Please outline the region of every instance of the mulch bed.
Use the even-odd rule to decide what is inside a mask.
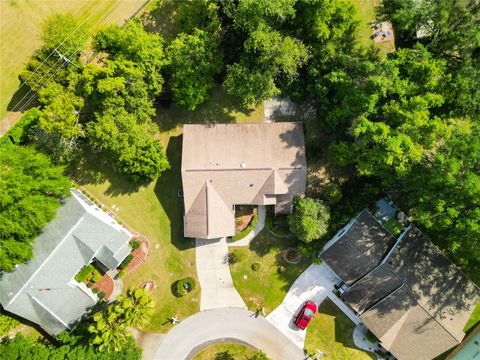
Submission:
[[[245,229],[250,223],[252,219],[257,212],[257,208],[253,208],[251,213],[239,215],[235,218],[235,232],[237,233]]]
[[[131,252],[131,255],[133,255],[133,258],[126,268],[127,273],[132,271],[145,261],[145,260],[147,256],[150,245],[149,241],[145,236],[141,235],[133,239],[134,240],[140,242],[140,247],[136,249]]]
[[[101,279],[92,286],[92,291],[94,288],[98,288],[100,290],[96,293],[104,292],[105,294],[104,300],[108,300],[109,298],[112,294],[114,290],[114,282],[112,278],[106,274],[101,278]]]

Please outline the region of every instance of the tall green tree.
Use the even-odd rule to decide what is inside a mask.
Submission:
[[[130,20],[123,26],[113,25],[97,33],[94,38],[93,44],[96,51],[100,51],[107,52],[110,59],[119,60],[128,60],[133,62],[136,66],[142,70],[144,80],[147,85],[149,95],[152,97],[158,95],[162,90],[163,83],[162,70],[167,63],[163,48],[163,39],[157,34],[146,32],[140,21],[134,20]]]
[[[71,65],[66,64],[64,60],[60,58],[59,53],[78,65],[79,61],[79,57],[88,39],[87,32],[85,26],[81,23],[70,13],[53,15],[44,20],[41,29],[41,37],[42,45],[28,61],[25,68],[21,73],[19,77],[22,82],[26,82],[34,91],[38,91],[44,86],[53,81],[61,84],[66,85]]]
[[[370,81],[375,85],[368,89],[371,106],[353,121],[350,131],[352,141],[343,142],[336,147],[337,159],[343,164],[354,163],[359,174],[393,180],[392,175],[399,176],[406,175],[413,165],[421,161],[449,136],[448,120],[435,115],[436,110],[445,102],[439,90],[441,83],[445,78],[445,63],[441,60],[433,59],[428,51],[421,45],[413,49],[401,49],[384,61],[378,72],[370,77]]]
[[[94,146],[104,151],[106,155],[112,159],[118,170],[130,176],[135,180],[140,180],[145,179],[152,180],[159,176],[163,171],[169,168],[169,164],[165,153],[159,140],[153,137],[153,128],[148,124],[142,125],[137,123],[135,116],[120,108],[119,109],[107,111],[101,114],[97,114],[96,121],[89,122],[87,125],[88,139]]]
[[[289,217],[289,226],[291,231],[303,242],[308,243],[323,236],[327,233],[330,217],[329,209],[320,201],[315,199],[296,197],[293,202],[294,209],[292,214]]]
[[[134,339],[130,336],[123,347],[117,352],[102,352],[91,346],[79,344],[65,344],[57,346],[47,343],[38,342],[30,338],[25,337],[21,334],[18,334],[12,339],[5,338],[0,344],[0,351],[3,360],[20,360],[41,359],[64,360],[62,359],[75,360],[141,360],[141,349],[136,346]]]
[[[213,76],[220,72],[223,66],[222,57],[219,47],[219,41],[218,37],[202,30],[195,29],[191,35],[182,33],[174,39],[167,49],[171,76],[171,86],[175,101],[190,110],[194,110],[197,106],[205,101],[208,97],[208,91],[213,87],[214,81]]]
[[[110,304],[106,310],[98,312],[93,316],[93,322],[87,329],[93,335],[92,343],[101,351],[118,351],[124,347],[129,338],[127,327],[130,326],[140,325],[144,323],[152,309],[153,303],[150,293],[144,289],[138,288],[136,289],[129,289],[126,296],[119,296],[113,304]]]
[[[451,138],[440,147],[433,158],[416,167],[397,187],[399,200],[410,208],[410,213],[416,222],[428,231],[434,241],[454,259],[457,265],[461,266],[470,275],[478,281],[480,270],[480,250],[478,244],[480,237],[480,128],[478,124],[462,121],[456,128]]]
[[[69,89],[66,89],[58,83],[53,82],[48,85],[39,91],[39,99],[41,103],[45,105],[39,122],[40,127],[47,132],[57,133],[62,137],[69,139],[75,138],[83,135],[83,131],[82,126],[79,121],[80,113],[83,107],[84,102],[82,98],[75,95],[75,93]]]
[[[16,264],[20,264],[32,258],[32,243],[35,237],[39,235],[43,227],[54,218],[63,197],[69,194],[70,181],[63,174],[63,168],[52,165],[48,157],[38,152],[33,148],[14,145],[0,147],[0,272],[14,270]]]

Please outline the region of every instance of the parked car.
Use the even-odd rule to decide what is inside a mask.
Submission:
[[[296,316],[294,322],[295,326],[302,330],[304,330],[308,325],[310,321],[313,317],[317,310],[317,307],[315,303],[309,300],[304,303],[301,309],[297,315]]]

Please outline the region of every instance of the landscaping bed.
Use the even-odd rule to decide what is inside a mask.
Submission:
[[[232,238],[233,241],[240,240],[244,238],[254,229],[258,222],[258,215],[259,214],[255,213],[246,227],[242,230],[236,233]]]
[[[285,238],[279,239],[264,229],[252,242],[249,247],[242,247],[232,248],[232,252],[238,253],[238,260],[230,265],[230,269],[235,287],[242,297],[249,309],[254,311],[263,307],[266,315],[276,308],[282,301],[290,287],[297,278],[310,264],[310,260],[302,258],[297,264],[290,264],[285,261],[283,257],[283,252],[297,245],[295,239],[291,238]]]
[[[257,208],[254,206],[250,206],[242,205],[240,206],[235,206],[235,232],[237,233],[243,231],[251,222],[253,218],[257,213]]]
[[[219,343],[207,347],[196,354],[192,359],[193,360],[249,360],[256,354],[256,350],[244,345],[233,343]]]
[[[267,206],[267,211],[266,226],[269,231],[280,237],[289,236],[290,234],[288,222],[288,215],[275,215],[274,212],[273,206]]]

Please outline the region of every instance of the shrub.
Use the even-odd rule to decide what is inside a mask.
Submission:
[[[92,264],[87,264],[89,265],[84,266],[75,277],[75,281],[81,282],[88,281],[95,282],[99,281],[102,277],[102,276],[99,272]]]
[[[94,285],[93,284],[92,282],[88,282],[86,286],[89,288],[90,288]]]
[[[366,334],[366,339],[371,343],[376,343],[378,340],[373,333],[369,330],[368,330]]]
[[[320,195],[323,200],[328,204],[330,205],[334,205],[339,203],[342,197],[342,193],[340,188],[338,185],[332,184],[328,184],[330,185],[326,185]]]
[[[256,262],[252,264],[251,267],[253,271],[258,271],[261,267],[261,263]]]
[[[131,248],[134,249],[138,249],[140,246],[140,242],[136,240],[132,240],[131,242],[130,240],[130,244],[129,242]]]
[[[16,327],[16,326],[20,324],[17,320],[12,317],[9,316],[2,313],[0,313],[0,336],[2,336],[6,334],[12,329]]]
[[[125,270],[122,270],[118,272],[117,277],[119,278],[123,278],[125,274]]]
[[[42,113],[38,108],[32,108],[26,112],[14,126],[4,135],[2,140],[7,138],[11,143],[19,145],[25,143],[28,139],[33,127],[37,125],[39,118]]]
[[[92,289],[92,292],[96,294],[99,292],[99,288],[96,287]]]
[[[98,298],[101,300],[105,298],[106,294],[106,293],[102,291],[98,293]]]
[[[126,269],[129,264],[133,259],[134,258],[132,254],[129,254],[123,261],[119,266],[118,268],[121,270],[122,270]]]
[[[180,297],[181,297],[192,291],[196,288],[196,280],[190,277],[189,277],[182,279],[175,282],[172,287],[173,292],[175,296]],[[188,288],[189,290],[185,289]]]
[[[242,239],[246,236],[254,229],[258,222],[258,216],[256,213],[252,218],[248,226],[244,229],[233,236],[232,239],[234,241]]]
[[[228,255],[228,263],[230,264],[234,264],[239,262],[243,259],[243,255],[240,251],[236,250],[231,252]]]

